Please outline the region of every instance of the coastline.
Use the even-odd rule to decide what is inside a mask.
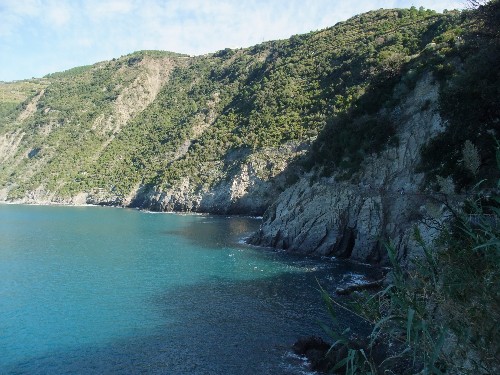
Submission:
[[[164,214],[187,215],[209,216],[220,217],[238,217],[258,220],[262,220],[263,216],[248,215],[242,214],[232,214],[212,212],[179,211],[155,211],[137,207],[132,207],[121,205],[95,204],[90,204],[88,203],[82,204],[55,202],[33,202],[0,200],[0,205],[15,205],[38,206],[46,206],[69,207],[102,207],[135,210],[150,214]]]

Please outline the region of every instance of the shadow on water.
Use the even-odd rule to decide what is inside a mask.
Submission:
[[[221,247],[229,245],[233,247],[238,244],[238,241],[250,235],[258,229],[262,219],[243,217],[210,216],[206,216],[198,216],[196,220],[188,222],[180,228],[161,231],[165,235],[171,235],[182,236],[198,246],[206,248],[220,249]]]
[[[109,238],[109,223],[121,223],[114,230],[132,234],[124,239],[120,237],[114,238],[126,250],[126,242],[133,241],[136,235],[142,236],[136,247],[156,238],[157,233],[180,236],[203,249],[185,248],[153,252],[169,241],[151,241],[153,247],[138,251],[119,252],[118,258],[129,257],[138,261],[117,265],[130,267],[132,275],[139,271],[137,265],[148,264],[147,272],[156,272],[160,278],[180,277],[166,287],[156,289],[143,300],[144,308],[159,318],[153,326],[142,325],[129,336],[63,349],[47,349],[43,355],[27,356],[16,362],[0,362],[0,374],[256,374],[301,374],[305,370],[301,363],[289,355],[292,344],[301,336],[316,334],[324,335],[316,321],[330,322],[319,295],[317,281],[331,293],[338,286],[374,272],[372,268],[349,262],[313,259],[235,244],[243,237],[257,229],[260,220],[246,218],[205,216],[193,217],[180,217],[143,215],[133,212],[116,216],[117,211],[101,211],[99,216],[102,222],[102,213],[110,216],[102,238]],[[176,261],[187,260],[178,254],[198,257],[198,262],[190,263],[184,268],[168,268],[168,274],[161,272],[150,264],[151,256],[165,257],[170,256]],[[355,318],[342,311],[339,315],[341,329],[348,326],[366,329]],[[204,272],[190,273],[190,267],[202,267]],[[117,287],[134,288],[132,280],[130,284],[117,283]],[[86,210],[89,220],[95,221],[94,211]],[[56,212],[69,215],[74,211],[60,210]],[[68,227],[67,233],[74,234],[74,227]],[[34,210],[45,214],[52,209]],[[211,250],[225,248],[219,254]],[[83,220],[79,211],[77,223]],[[160,263],[163,270],[169,263]],[[91,230],[100,230],[101,224]],[[166,232],[165,227],[176,228]],[[117,271],[113,269],[111,273],[115,276]],[[85,247],[84,255],[90,251]]]
[[[87,346],[64,351],[49,351],[43,356],[26,360],[0,370],[1,373],[27,374],[209,374],[300,374],[305,370],[294,358],[289,356],[291,346],[301,336],[315,334],[324,335],[316,321],[329,322],[317,290],[317,279],[331,291],[344,278],[337,268],[351,267],[354,273],[359,266],[333,263],[329,265],[312,269],[304,268],[303,272],[286,274],[254,280],[233,280],[217,277],[202,283],[184,286],[161,293],[148,302],[165,318],[165,323],[146,335],[117,340],[101,346]],[[367,329],[353,317],[343,312],[339,315],[341,327],[354,326],[361,330]]]

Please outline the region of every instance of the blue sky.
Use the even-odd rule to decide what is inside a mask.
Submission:
[[[417,6],[436,10],[465,8],[465,0],[366,1],[362,0],[195,0],[0,0],[0,82],[42,76],[46,74],[117,57],[141,49],[158,49],[197,55],[216,51],[225,48],[247,47],[268,40],[287,38],[292,35],[329,27],[356,14],[374,9]]]

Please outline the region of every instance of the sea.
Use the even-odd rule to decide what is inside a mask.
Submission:
[[[244,240],[259,227],[261,219],[257,218],[144,212],[139,210],[103,207],[83,207],[0,205],[0,374],[310,374],[307,361],[291,352],[292,344],[301,337],[317,334],[328,339],[322,323],[339,331],[361,324],[354,315],[340,308],[334,319],[328,314],[321,298],[320,287],[333,293],[336,287],[363,280],[375,271],[369,266],[330,258],[318,259],[247,245]]]

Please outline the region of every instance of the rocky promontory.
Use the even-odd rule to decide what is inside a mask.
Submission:
[[[420,247],[412,239],[414,228],[418,227],[426,239],[432,238],[434,231],[424,223],[430,214],[427,210],[431,207],[434,211],[440,208],[433,195],[421,190],[424,175],[416,171],[420,158],[420,149],[430,139],[443,130],[443,124],[437,108],[438,87],[431,76],[427,75],[421,79],[403,101],[390,114],[397,128],[398,145],[365,159],[362,171],[356,181],[339,181],[335,176],[323,178],[307,174],[280,195],[276,202],[266,211],[260,231],[252,237],[251,243],[265,246],[269,246],[296,252],[321,256],[334,256],[353,259],[364,262],[378,263],[384,260],[385,255],[384,240],[390,238],[400,255],[405,257]]]

